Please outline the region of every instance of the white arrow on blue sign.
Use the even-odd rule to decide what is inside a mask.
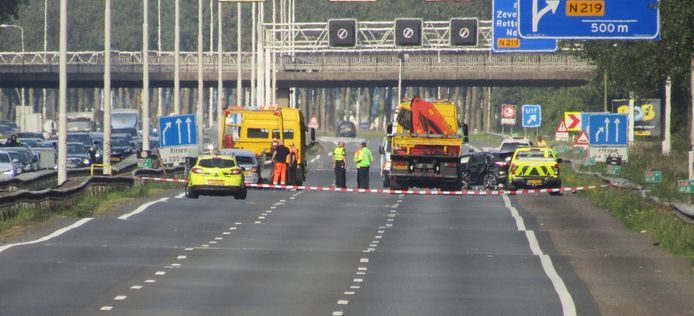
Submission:
[[[608,0],[518,0],[518,30],[522,38],[573,39],[658,39],[660,28],[658,0],[624,0],[620,1]]]
[[[590,129],[589,133],[591,146],[627,146],[628,142],[628,137],[627,133],[628,129],[628,116],[625,114],[600,114],[594,113],[590,115],[589,123]]]
[[[195,115],[176,115],[174,116],[170,116],[160,117],[159,121],[160,135],[160,146],[161,148],[187,145],[197,145],[197,138],[196,119]]]
[[[493,38],[492,51],[496,53],[525,52],[555,52],[558,48],[556,40],[542,39],[522,39],[518,33],[518,0],[493,0],[492,5]]]
[[[522,127],[527,128],[533,128],[540,127],[542,118],[541,113],[541,105],[529,105],[525,104],[527,105],[522,105]]]

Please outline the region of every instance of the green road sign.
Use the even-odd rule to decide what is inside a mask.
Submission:
[[[660,183],[663,181],[662,176],[662,171],[653,170],[651,171],[646,171],[644,174],[644,179],[646,183]]]
[[[620,175],[622,170],[622,166],[616,165],[607,165],[605,171],[605,172],[607,175],[618,176]]]
[[[152,159],[150,158],[141,158],[137,160],[137,164],[138,168],[152,168]]]
[[[585,166],[595,166],[596,164],[596,158],[594,157],[589,157],[584,163]]]
[[[678,180],[678,191],[681,193],[694,193],[694,180]]]

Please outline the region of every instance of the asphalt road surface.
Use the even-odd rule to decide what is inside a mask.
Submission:
[[[220,197],[202,197],[197,200],[186,199],[179,192],[172,192],[150,204],[129,205],[109,215],[77,222],[72,228],[31,244],[0,246],[0,315],[394,315],[595,315],[601,313],[595,300],[566,257],[558,252],[547,234],[533,229],[534,220],[518,206],[517,198],[450,196],[428,196],[282,191],[250,191],[246,202]],[[333,181],[328,151],[333,148],[328,140],[323,151],[314,157],[307,185],[331,185]],[[380,187],[380,177],[376,166],[371,173],[371,187]],[[353,169],[348,172],[348,185],[354,186],[356,173]],[[348,146],[348,158],[356,145],[351,142]],[[377,157],[377,144],[371,141],[370,146]]]

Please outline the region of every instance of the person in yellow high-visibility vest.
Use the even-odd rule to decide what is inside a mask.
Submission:
[[[333,151],[333,166],[335,174],[335,187],[340,188],[346,188],[346,165],[345,160],[346,152],[344,146],[344,141],[339,141],[337,146]]]
[[[362,141],[359,149],[355,153],[354,157],[354,161],[358,169],[357,172],[357,178],[358,188],[363,189],[369,189],[369,169],[371,164],[373,160],[373,156],[371,152],[366,145],[366,141]]]

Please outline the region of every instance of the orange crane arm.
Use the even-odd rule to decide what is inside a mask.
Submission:
[[[456,133],[450,125],[432,103],[419,98],[415,98],[411,101],[412,121],[412,131],[416,134],[437,134],[448,135]]]

